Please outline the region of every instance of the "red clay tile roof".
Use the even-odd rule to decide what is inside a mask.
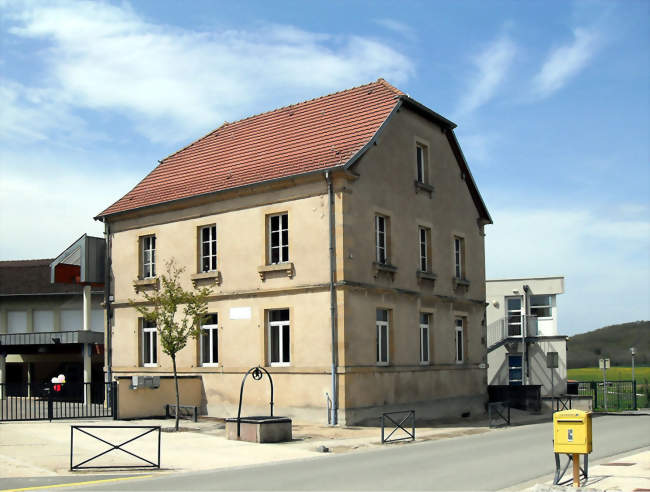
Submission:
[[[127,194],[97,216],[100,217],[190,197],[344,165],[369,142],[399,102],[398,98],[404,94],[380,78],[375,82],[257,115],[232,123],[227,123],[186,147],[162,160],[158,166]]]

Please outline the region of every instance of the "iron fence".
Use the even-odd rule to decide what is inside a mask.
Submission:
[[[511,422],[511,417],[510,406],[507,401],[502,401],[498,402],[488,402],[488,423],[490,428],[497,427],[504,425],[509,426]]]
[[[415,410],[406,410],[404,411],[399,411],[383,413],[381,417],[381,444],[406,440],[415,440]],[[390,421],[395,426],[388,436],[385,436],[385,427],[386,421]],[[399,428],[407,435],[399,438],[390,439],[391,437]],[[390,416],[394,415],[404,415],[404,417],[398,422]],[[410,433],[403,424],[410,419],[411,426],[410,424],[411,430]]]
[[[50,420],[57,419],[111,417],[116,417],[116,383],[103,383],[67,383],[59,385],[49,384],[42,386],[7,383],[0,384],[0,421]]]
[[[608,410],[637,410],[637,394],[636,381],[607,381],[606,384],[602,381],[578,381],[578,394],[581,396],[592,396],[593,405],[593,409],[597,411]]]
[[[86,469],[100,469],[155,468],[160,469],[161,431],[161,426],[79,426],[71,425],[70,442],[70,471]],[[78,463],[74,465],[74,438],[75,430],[111,447],[110,448]],[[152,461],[124,448],[123,447],[156,431],[157,429],[157,462]],[[86,429],[91,429],[95,432],[100,429],[135,429],[139,431],[144,431],[132,438],[117,444],[107,441],[108,437],[103,438]],[[90,462],[108,454],[113,451],[120,451],[144,463],[135,465],[131,464],[89,465]]]

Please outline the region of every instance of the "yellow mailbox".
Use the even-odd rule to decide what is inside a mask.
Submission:
[[[554,413],[553,417],[554,439],[554,453],[579,454],[588,454],[592,452],[592,417],[591,412],[586,412],[579,410],[567,410]]]

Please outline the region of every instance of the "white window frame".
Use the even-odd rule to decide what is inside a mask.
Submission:
[[[376,364],[379,366],[387,366],[390,362],[390,311],[387,309],[377,309],[377,311],[382,311],[386,313],[386,320],[376,320]],[[385,332],[386,344],[386,356],[385,360],[381,360],[381,347],[384,336],[383,332]]]
[[[200,272],[204,273],[217,271],[218,267],[217,250],[218,252],[217,233],[217,229],[216,224],[211,224],[200,228],[199,234],[200,250]],[[209,267],[207,270],[204,265],[204,260],[207,258],[209,262]],[[208,230],[208,239],[204,241],[204,231]],[[208,249],[207,256],[204,252],[204,247],[207,244]]]
[[[150,326],[145,326],[148,322],[142,318],[142,357],[143,367],[158,367],[158,334],[156,325]],[[146,346],[145,339],[149,338],[149,354],[146,353]]]
[[[455,359],[457,364],[461,364],[464,363],[465,356],[464,351],[464,323],[465,323],[463,318],[457,317],[455,320]]]
[[[416,143],[416,180],[418,183],[425,184],[426,182],[426,169],[425,171],[426,163],[426,147],[420,143]]]
[[[268,311],[268,339],[269,343],[268,348],[268,359],[271,366],[276,367],[289,366],[291,362],[291,346],[290,339],[291,341],[290,320],[291,314],[289,308],[283,309],[276,309]],[[273,332],[273,327],[278,326],[278,354],[280,360],[275,362],[272,360]],[[289,311],[289,319],[278,321],[271,321],[271,313],[275,311],[283,311],[285,310]],[[283,360],[284,348],[284,331],[289,330],[289,360]]]
[[[430,229],[423,226],[418,226],[419,252],[419,259],[420,257],[419,266],[421,271],[426,272],[431,272],[429,253],[430,245]]]
[[[529,307],[531,315],[536,317],[539,319],[553,319],[553,295],[545,294],[539,294],[537,295],[531,295],[529,299]],[[537,308],[548,308],[549,312],[550,312],[549,316],[538,316],[533,313],[533,309]],[[544,297],[548,298],[549,304],[534,304],[533,299],[536,297]]]
[[[519,385],[523,385],[523,353],[514,353],[512,354],[507,354],[508,370],[508,385],[512,385],[512,382],[519,382]],[[510,370],[514,368],[519,368],[521,371],[521,379],[511,379],[510,374]],[[510,361],[512,357],[519,357],[521,361],[521,365],[517,366],[513,366]]]
[[[284,212],[282,213],[274,214],[267,216],[268,224],[268,260],[269,264],[280,264],[289,262],[290,252],[289,254],[288,212]],[[275,217],[279,217],[278,223],[279,229],[276,231],[272,228],[272,219]],[[278,245],[273,247],[272,238],[274,232],[278,232]],[[273,259],[273,252],[276,248],[278,251],[278,261],[274,262]],[[283,232],[287,231],[287,238],[286,245],[283,241]],[[283,217],[286,217],[286,228],[283,227]],[[285,253],[285,247],[286,249],[286,256]]]
[[[148,235],[140,237],[140,249],[142,270],[141,273],[143,279],[152,278],[156,277],[155,253],[156,249],[156,235]],[[149,258],[147,261],[147,252]]]
[[[430,339],[431,313],[424,313],[420,313],[420,364],[424,365],[428,365],[431,361],[430,344]],[[426,316],[426,323],[424,323],[422,318]],[[426,359],[424,352],[426,346]]]
[[[202,367],[217,367],[219,364],[219,356],[218,352],[219,350],[218,335],[219,327],[218,323],[207,324],[201,325],[200,350],[200,359]],[[210,349],[210,361],[206,362],[203,360],[204,350],[204,332],[208,332],[208,341]],[[216,337],[217,343],[217,352],[215,355],[212,349],[214,345],[214,337]]]
[[[388,222],[387,217],[376,213],[375,218],[375,228],[376,250],[376,261],[380,264],[389,264],[387,242],[387,224]],[[379,227],[381,223],[382,227]]]
[[[464,239],[459,236],[454,236],[454,274],[455,278],[460,280],[464,278],[463,264],[464,254]]]
[[[523,332],[524,318],[524,301],[522,296],[505,296],[505,315],[507,335],[517,337],[522,336]],[[519,309],[510,309],[509,300],[519,300]],[[518,327],[517,333],[510,329],[515,328]]]

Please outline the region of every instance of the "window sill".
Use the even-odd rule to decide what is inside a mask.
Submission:
[[[151,364],[149,363],[144,363],[142,367],[151,368],[155,368],[160,366],[156,363]]]
[[[462,278],[453,277],[453,284],[454,288],[463,288],[467,290],[468,289],[470,285],[470,281],[466,279]]]
[[[289,278],[293,278],[295,273],[294,268],[294,264],[291,262],[284,263],[258,266],[257,270],[260,277],[262,281],[265,281],[266,277],[269,273],[277,273],[275,272],[285,273]]]
[[[222,280],[220,271],[211,271],[207,272],[203,272],[190,275],[190,278],[195,288],[199,283],[205,282],[206,283],[213,283],[217,285],[221,285]]]
[[[288,367],[291,365],[290,362],[284,363],[279,362],[275,363],[272,362],[270,365],[272,367]]]
[[[433,282],[437,279],[437,275],[431,272],[424,271],[420,270],[418,270],[417,272],[416,270],[416,275],[419,280],[427,280]]]
[[[375,364],[379,367],[385,367],[389,366],[389,362],[378,362]]]
[[[431,364],[431,362],[429,361],[420,361],[419,364],[421,366],[430,366]]]
[[[398,269],[397,267],[388,263],[380,263],[375,261],[372,265],[374,270],[374,277],[377,278],[380,274],[385,274],[389,275],[391,280],[394,280],[394,275]]]
[[[198,367],[205,367],[212,368],[219,367],[219,363],[203,363]]]
[[[414,182],[416,194],[420,192],[423,192],[428,193],[431,199],[434,191],[434,187],[431,185],[424,183],[423,183],[416,180]]]
[[[142,290],[146,290],[153,289],[153,290],[158,289],[159,285],[159,281],[158,277],[149,277],[151,278],[137,279],[133,281],[133,286],[136,293]]]

